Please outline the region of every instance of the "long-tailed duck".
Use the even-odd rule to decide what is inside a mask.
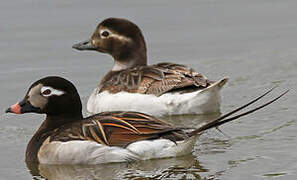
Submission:
[[[90,40],[73,45],[73,48],[80,50],[92,50],[109,54],[114,58],[114,64],[110,72],[106,74],[89,98],[87,105],[87,110],[92,114],[105,111],[122,110],[127,110],[138,111],[151,114],[158,116],[164,115],[181,114],[199,114],[217,112],[219,111],[221,99],[220,94],[220,90],[229,78],[224,78],[218,81],[213,81],[209,80],[203,75],[184,65],[172,63],[162,63],[151,65],[147,65],[147,56],[145,40],[140,29],[133,23],[125,19],[113,18],[107,18],[98,25]]]

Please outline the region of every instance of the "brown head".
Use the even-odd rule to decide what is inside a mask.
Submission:
[[[102,53],[106,53],[111,55],[114,59],[115,63],[112,70],[116,71],[137,66],[147,65],[146,46],[144,38],[141,31],[138,26],[131,22],[125,19],[115,18],[109,18],[104,20],[98,25],[90,39],[77,44],[73,45],[73,48],[79,50],[94,50]]]

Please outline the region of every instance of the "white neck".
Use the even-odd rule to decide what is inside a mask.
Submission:
[[[129,68],[133,66],[133,63],[125,63],[117,61],[114,61],[114,64],[112,68],[112,71],[118,71]]]

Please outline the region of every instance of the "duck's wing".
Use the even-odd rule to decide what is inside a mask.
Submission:
[[[105,76],[102,80],[99,85],[99,92],[108,91],[111,93],[117,93],[121,91],[126,91],[132,93],[149,94],[153,94],[159,96],[165,93],[172,91],[191,91],[208,87],[212,82],[208,80],[205,76],[184,65],[177,64],[171,63],[160,63],[155,65],[149,66],[142,66],[128,69],[116,72],[112,71]]]
[[[59,141],[82,140],[94,141],[98,143],[110,146],[118,146],[123,147],[131,143],[142,140],[146,140],[161,139],[161,138],[168,139],[173,141],[177,141],[187,139],[188,135],[178,128],[173,127],[172,125],[164,122],[151,116],[145,114],[134,112],[106,112],[91,116],[85,119],[78,123],[73,123],[66,125],[52,133],[50,141]]]

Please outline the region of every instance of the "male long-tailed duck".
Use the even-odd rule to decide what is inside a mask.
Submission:
[[[111,162],[120,162],[158,158],[173,157],[190,153],[197,137],[206,130],[211,128],[216,127],[262,108],[276,100],[286,93],[286,92],[273,100],[248,112],[229,118],[227,117],[258,100],[270,91],[247,104],[215,120],[211,121],[197,129],[189,128],[175,127],[152,116],[143,113],[118,111],[106,112],[83,118],[81,101],[78,93],[74,85],[67,80],[60,77],[51,76],[39,80],[32,84],[26,94],[23,100],[10,107],[5,111],[17,114],[30,113],[30,112],[37,113],[46,114],[46,118],[27,146],[26,155],[26,160],[27,164],[37,163],[48,164],[95,164]]]
[[[87,110],[92,114],[105,111],[120,110],[130,110],[144,112],[158,116],[170,114],[199,114],[217,112],[219,111],[221,99],[220,94],[220,90],[228,79],[224,78],[218,81],[211,81],[201,74],[184,65],[171,63],[161,63],[153,65],[148,65],[147,62],[146,46],[144,38],[140,29],[133,23],[125,19],[113,18],[108,18],[101,22],[98,26],[90,39],[74,45],[73,48],[80,50],[92,50],[109,54],[114,58],[114,64],[110,72],[106,74],[89,98],[87,105]]]

